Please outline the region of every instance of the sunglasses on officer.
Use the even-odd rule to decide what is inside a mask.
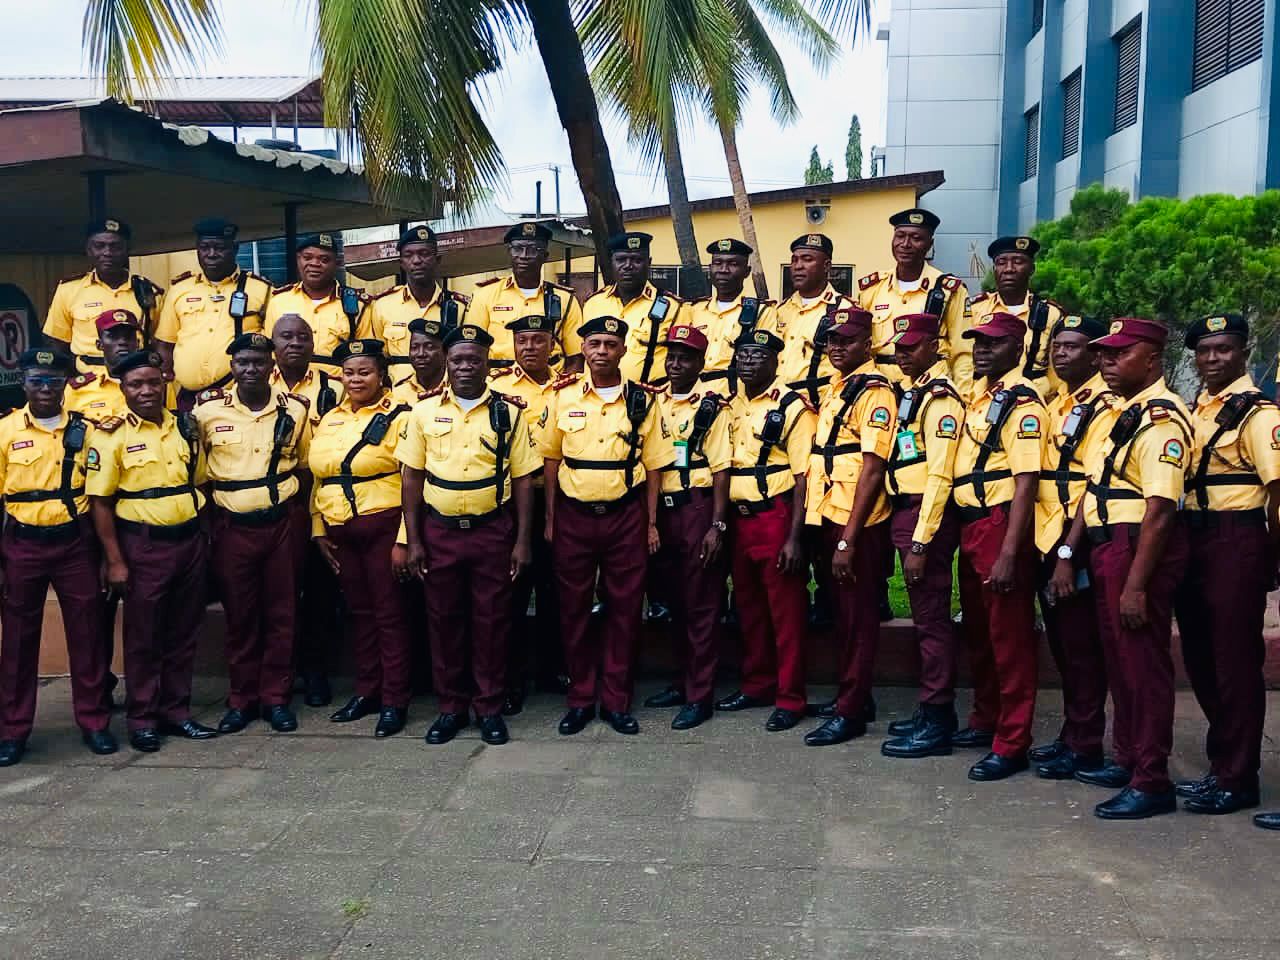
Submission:
[[[67,379],[66,375],[56,374],[30,373],[24,376],[24,385],[32,389],[41,389],[45,388],[57,390],[65,386]]]

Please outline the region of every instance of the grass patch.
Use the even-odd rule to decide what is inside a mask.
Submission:
[[[347,919],[353,921],[361,919],[368,914],[370,907],[370,901],[366,898],[358,899],[346,899],[341,905],[342,912]]]

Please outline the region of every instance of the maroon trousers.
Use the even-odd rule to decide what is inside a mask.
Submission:
[[[348,634],[352,639],[356,664],[356,695],[380,701],[384,708],[407,708],[410,700],[410,636],[404,609],[404,596],[394,575],[391,554],[400,528],[401,514],[400,509],[390,509],[352,518],[341,525],[327,526],[327,533],[335,545],[340,568],[338,576],[346,602]]]
[[[222,508],[214,514],[210,564],[218,586],[226,618],[226,653],[229,677],[228,707],[237,709],[288,704],[292,693],[294,648],[302,563],[310,519],[303,501],[296,496],[285,505],[284,515],[264,525],[250,525]]]
[[[634,493],[624,505],[601,512],[562,495],[557,498],[554,520],[553,554],[560,587],[561,632],[570,684],[567,701],[570,708],[588,707],[598,703],[611,712],[629,712],[631,704],[634,662],[644,594],[647,563],[647,511],[644,502]],[[590,613],[597,582],[605,609],[597,643],[590,638]]]
[[[808,594],[805,574],[785,574],[778,568],[778,554],[787,541],[791,526],[791,491],[780,495],[769,509],[753,515],[734,515],[732,523],[732,574],[743,644],[741,691],[750,697],[774,701],[777,707],[801,713],[805,708],[805,646]]]
[[[672,612],[672,633],[683,661],[683,689],[688,703],[701,702],[712,698],[720,644],[720,612],[725,590],[727,543],[723,544],[720,556],[711,566],[704,566],[700,555],[704,538],[710,529],[713,515],[713,496],[709,488],[690,489],[691,502],[673,507],[659,506],[658,527],[662,547],[655,559],[656,570]]]
[[[481,717],[501,713],[506,687],[506,667],[511,628],[511,594],[510,559],[515,539],[515,521],[509,509],[490,520],[460,530],[428,512],[423,524],[428,570],[426,596],[434,689],[443,713],[468,714],[472,706]]]
[[[853,556],[853,583],[843,584],[832,577],[836,634],[841,645],[839,682],[835,709],[840,716],[852,719],[861,717],[872,688],[872,679],[880,631],[879,598],[884,578],[884,560],[890,539],[889,522],[885,521],[867,527],[859,532]],[[830,572],[832,558],[844,527],[824,519],[821,526],[823,554],[817,561]]]
[[[974,729],[994,732],[993,752],[1014,760],[1025,755],[1031,744],[1037,681],[1037,639],[1035,631],[1035,585],[1039,560],[1031,544],[1015,564],[1015,588],[1009,593],[995,593],[987,583],[1008,529],[1007,506],[998,504],[987,517],[964,523],[961,532],[959,578],[964,632],[973,670],[974,702],[968,725]]]
[[[960,524],[954,506],[948,505],[926,552],[924,573],[921,582],[905,584],[920,655],[920,703],[947,707],[954,703],[959,640],[952,620],[951,607],[953,562],[960,538]],[[890,520],[893,546],[897,548],[904,564],[909,554],[922,500],[920,495],[903,495]]]
[[[1066,599],[1059,599],[1050,604],[1042,592],[1041,606],[1049,647],[1061,677],[1064,715],[1060,738],[1075,754],[1095,758],[1102,754],[1106,723],[1107,670],[1093,590],[1091,585]],[[1041,568],[1041,586],[1047,585],[1056,564],[1056,557],[1045,558]],[[1081,566],[1088,566],[1086,552]]]
[[[1147,625],[1134,631],[1124,627],[1119,618],[1119,602],[1134,557],[1140,526],[1136,524],[1112,524],[1110,541],[1094,544],[1091,560],[1099,622],[1105,648],[1110,652],[1108,667],[1115,712],[1115,761],[1132,771],[1131,786],[1145,792],[1164,792],[1171,788],[1168,772],[1168,757],[1172,747],[1175,691],[1174,667],[1170,648],[1174,594],[1183,578],[1188,556],[1185,532],[1178,525],[1170,536],[1147,588]]]
[[[1224,511],[1205,515],[1190,511],[1182,514],[1190,549],[1187,578],[1177,595],[1176,605],[1184,662],[1195,696],[1210,724],[1205,744],[1211,770],[1222,788],[1235,791],[1257,789],[1266,702],[1263,669],[1266,651],[1262,636],[1266,599],[1275,562],[1263,517],[1254,513],[1248,520]]]
[[[104,697],[109,657],[100,640],[103,607],[99,587],[99,555],[86,518],[65,540],[38,540],[17,536],[10,520],[3,537],[4,589],[0,603],[0,739],[25,741],[32,731],[37,699],[39,653],[46,593],[51,585],[61,608],[69,658],[74,717],[82,731],[106,730],[110,717]]]
[[[206,535],[199,530],[179,541],[156,536],[156,528],[126,529],[118,527],[118,538],[129,572],[129,587],[122,604],[127,723],[130,731],[155,727],[162,723],[180,724],[190,719],[190,703],[197,633],[206,608]]]

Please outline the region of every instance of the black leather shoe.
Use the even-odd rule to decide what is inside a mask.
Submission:
[[[469,719],[466,714],[452,713],[441,713],[433,723],[424,738],[428,744],[437,745],[445,744],[453,740],[461,730],[469,726]]]
[[[221,734],[234,734],[243,731],[249,723],[258,718],[259,712],[256,707],[248,707],[244,708],[229,708],[219,722],[216,731]]]
[[[1074,778],[1081,783],[1112,789],[1120,789],[1128,786],[1132,775],[1130,771],[1114,763],[1109,763],[1098,769],[1092,770],[1079,770],[1074,774]]]
[[[1046,764],[1056,759],[1069,749],[1061,739],[1056,739],[1050,743],[1033,747],[1029,750],[1028,757],[1033,764]]]
[[[152,728],[143,728],[131,731],[129,738],[132,748],[141,752],[158,752],[161,748],[161,740],[157,731]]]
[[[219,734],[217,730],[199,723],[191,719],[189,719],[180,724],[163,724],[158,728],[161,735],[192,740],[206,740],[214,738]]]
[[[883,742],[880,752],[886,757],[904,759],[917,759],[935,756],[949,756],[952,752],[952,737],[958,722],[953,705],[941,705],[921,704],[917,711],[917,719],[910,734]]]
[[[612,727],[617,733],[627,735],[639,734],[640,728],[637,720],[629,712],[614,712],[602,709],[600,713],[601,719]]]
[[[342,723],[355,721],[380,711],[381,707],[380,703],[376,698],[353,696],[344,706],[330,716],[330,721]]]
[[[519,715],[523,710],[525,697],[522,693],[514,692],[506,695],[501,711],[501,715],[506,716],[514,716]]]
[[[879,601],[878,610],[879,620],[883,623],[895,619],[895,613],[890,602],[886,596]]]
[[[82,730],[82,741],[93,754],[102,756],[115,754],[118,750],[118,741],[108,728],[95,731]]]
[[[668,708],[682,706],[687,702],[683,689],[671,685],[663,690],[645,699],[644,704],[645,708]]]
[[[647,621],[651,623],[669,623],[671,619],[671,612],[669,607],[666,603],[659,601],[651,601],[648,606],[646,616]]]
[[[558,730],[561,735],[569,736],[579,734],[596,716],[596,709],[593,705],[588,707],[573,707],[568,709],[559,722]]]
[[[715,703],[715,709],[720,711],[731,712],[770,706],[769,702],[747,695],[739,690],[720,700]]]
[[[1175,791],[1178,796],[1184,798],[1197,797],[1217,789],[1217,779],[1212,773],[1208,773],[1196,780],[1183,780],[1175,782]]]
[[[1176,808],[1176,792],[1172,789],[1159,793],[1144,792],[1127,785],[1116,796],[1095,806],[1095,815],[1101,819],[1116,820],[1136,820],[1174,812]]]
[[[791,729],[797,725],[802,718],[802,713],[782,708],[775,708],[766,722],[765,729],[770,732],[779,732]]]
[[[487,716],[479,717],[479,726],[482,740],[489,745],[502,745],[509,742],[509,735],[507,727],[501,713]]]
[[[323,675],[313,675],[305,678],[304,683],[305,687],[304,702],[308,707],[322,707],[330,705],[332,701],[332,690],[327,677]]]
[[[891,721],[887,728],[887,732],[890,737],[899,738],[913,736],[923,719],[923,708],[921,704],[909,718]]]
[[[1029,761],[1025,756],[1017,758],[1008,758],[990,751],[986,756],[971,767],[968,774],[970,780],[986,782],[1002,780],[1028,769]]]
[[[25,752],[26,746],[26,740],[0,740],[0,767],[13,766],[20,762]]]
[[[850,719],[837,715],[828,719],[820,726],[806,734],[804,738],[805,744],[809,746],[827,746],[840,744],[866,734],[866,723],[860,719]]]
[[[824,604],[819,604],[813,603],[809,605],[807,613],[807,623],[810,628],[815,629],[824,629],[832,625],[834,621],[830,609]]]
[[[1280,812],[1267,812],[1254,815],[1253,822],[1256,826],[1262,829],[1274,831],[1280,831]]]
[[[298,723],[296,715],[286,704],[276,704],[265,709],[264,717],[275,732],[292,732],[298,730]]]
[[[1247,790],[1235,791],[1217,788],[1185,800],[1183,804],[1184,809],[1193,813],[1215,815],[1223,815],[1258,807],[1260,800],[1258,790]]]
[[[699,702],[687,703],[683,706],[672,721],[671,726],[672,730],[686,730],[694,728],[712,718],[714,711],[711,703],[708,699]]]
[[[1088,756],[1079,755],[1069,749],[1065,748],[1045,763],[1037,763],[1035,771],[1037,776],[1043,779],[1058,780],[1069,780],[1074,778],[1077,772],[1099,770],[1106,764],[1102,755]]]
[[[836,716],[836,699],[826,701],[806,704],[805,711],[805,716],[823,719],[829,719]]]
[[[953,747],[965,749],[985,749],[990,750],[993,744],[994,736],[993,732],[978,730],[971,727],[967,727],[952,734],[951,743]]]
[[[375,737],[382,738],[393,736],[403,730],[407,721],[407,708],[384,707],[381,711],[374,732]]]
[[[862,712],[862,719],[864,723],[869,724],[876,722],[877,716],[877,705],[873,695],[869,694]]]

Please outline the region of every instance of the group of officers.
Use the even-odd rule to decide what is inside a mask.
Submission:
[[[1257,806],[1264,702],[1262,625],[1280,538],[1280,410],[1249,379],[1250,327],[1237,313],[1201,318],[1185,334],[1204,388],[1190,410],[1163,380],[1167,328],[1155,319],[1074,317],[1029,290],[1038,246],[1032,237],[1001,237],[991,245],[996,291],[975,296],[926,261],[939,218],[917,208],[893,215],[892,267],[861,278],[852,297],[831,286],[831,239],[808,233],[791,244],[791,295],[780,303],[746,295],[752,249],[734,238],[709,245],[712,296],[687,303],[651,284],[648,234],[624,233],[609,240],[614,282],[579,304],[569,288],[542,280],[550,232],[538,223],[516,224],[506,236],[513,271],[464,297],[444,287],[435,233],[413,226],[398,240],[403,282],[375,298],[341,285],[333,237],[318,233],[297,243],[298,282],[278,289],[236,265],[236,226],[214,218],[195,225],[198,269],[161,288],[129,272],[129,227],[109,218],[88,227],[89,273],[59,285],[45,326],[46,344],[22,355],[26,405],[0,420],[0,491],[4,497],[0,766],[20,762],[33,724],[43,599],[51,584],[64,613],[76,720],[91,751],[113,753],[110,657],[116,603],[122,605],[127,726],[133,748],[154,752],[168,735],[199,740],[240,731],[260,717],[280,732],[298,727],[290,703],[296,670],[306,674],[308,705],[328,703],[314,642],[340,585],[357,675],[354,696],[330,717],[344,723],[375,715],[378,738],[404,729],[422,602],[439,711],[425,739],[443,745],[474,720],[485,743],[503,744],[533,675],[568,692],[560,733],[573,736],[598,717],[621,734],[637,734],[632,678],[646,589],[669,602],[683,673],[645,705],[678,708],[671,727],[690,730],[720,712],[770,707],[765,729],[780,732],[816,716],[804,743],[824,747],[864,736],[875,717],[872,683],[884,583],[899,556],[922,661],[918,710],[890,726],[881,753],[902,760],[981,750],[969,778],[994,781],[1027,770],[1119,791],[1094,809],[1102,819],[1140,819],[1176,809],[1219,815]],[[210,574],[226,611],[227,711],[215,730],[191,719],[191,676]],[[1170,631],[1177,615],[1186,670],[1209,725],[1205,776],[1175,785],[1169,778],[1175,683]],[[804,679],[810,572],[833,598],[840,686],[832,702],[809,703]],[[1031,746],[1037,679],[1036,599],[1062,680],[1065,722],[1053,743]],[[742,642],[741,687],[718,701],[714,694],[728,575]],[[954,703],[961,645],[973,672],[974,703],[962,727]],[[949,607],[957,552],[962,644]],[[1114,703],[1109,759],[1105,749],[1107,695]],[[1258,814],[1258,825],[1280,830],[1280,814]],[[536,626],[522,625],[536,593]]]

